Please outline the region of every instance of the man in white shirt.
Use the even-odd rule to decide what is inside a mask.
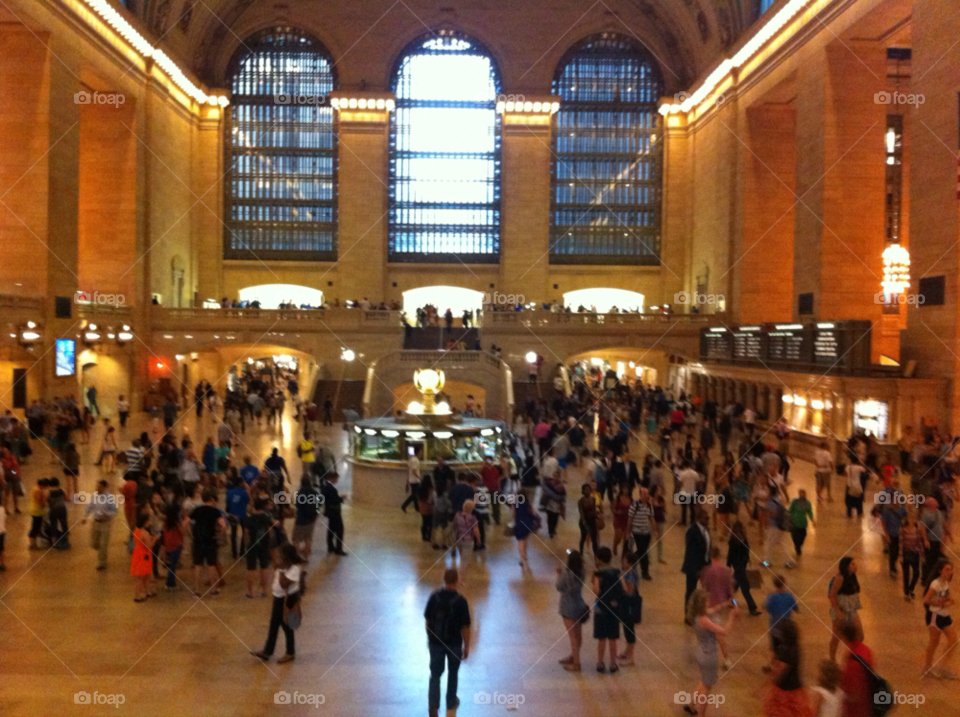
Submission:
[[[401,506],[404,513],[406,513],[407,507],[412,504],[417,510],[419,492],[421,480],[421,467],[419,457],[419,449],[415,449],[413,454],[409,456],[408,463],[407,490],[409,491],[409,495]]]
[[[748,440],[752,440],[754,433],[757,415],[755,410],[751,407],[749,407],[744,410],[743,419]]]
[[[687,525],[687,511],[690,511],[691,522],[693,521],[694,509],[697,502],[697,486],[701,477],[697,472],[688,462],[684,461],[681,465],[681,469],[677,475],[677,489],[675,492],[675,502],[681,505],[681,525]]]
[[[835,460],[828,448],[828,443],[824,440],[815,452],[814,459],[816,470],[815,474],[816,480],[817,503],[823,503],[822,492],[825,487],[828,494],[828,502],[833,502],[832,495],[832,482],[831,477],[835,467]]]

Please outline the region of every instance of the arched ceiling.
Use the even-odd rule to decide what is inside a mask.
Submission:
[[[504,73],[504,88],[509,91],[548,92],[557,61],[568,47],[582,37],[598,32],[619,32],[637,38],[658,58],[669,94],[686,88],[718,59],[756,17],[758,0],[599,0],[590,6],[580,0],[439,0],[408,0],[395,4],[385,0],[203,0],[156,0],[138,5],[143,18],[168,52],[183,59],[209,86],[224,86],[226,65],[245,37],[272,24],[298,26],[323,40],[335,58],[342,88],[386,89],[394,59],[405,44],[420,35],[440,29],[458,29],[478,37],[495,53]]]

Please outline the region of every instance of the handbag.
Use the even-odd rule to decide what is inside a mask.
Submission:
[[[288,607],[286,599],[284,602],[284,621],[290,629],[295,630],[299,628],[302,623],[302,617],[301,602],[298,598],[293,607]]]
[[[751,590],[756,590],[761,588],[763,583],[762,573],[760,569],[755,569],[747,568],[746,573],[747,579]]]

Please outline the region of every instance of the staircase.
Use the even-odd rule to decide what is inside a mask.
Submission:
[[[444,327],[409,327],[405,329],[403,350],[446,350],[449,341],[464,342],[470,350],[474,349],[480,338],[479,328],[470,328],[454,327],[448,330]]]
[[[313,400],[321,409],[328,396],[334,403],[332,414],[335,421],[343,421],[343,416],[342,410],[347,409],[356,411],[359,415],[363,416],[363,400],[365,380],[342,380],[342,386],[339,380],[317,380]]]
[[[550,401],[554,398],[555,392],[552,383],[540,382],[532,384],[527,381],[516,381],[513,383],[514,405],[515,414],[525,410],[527,405],[531,401],[538,403],[541,401]]]

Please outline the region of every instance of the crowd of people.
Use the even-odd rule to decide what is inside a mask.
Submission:
[[[863,630],[857,560],[839,553],[836,572],[825,591],[830,604],[831,649],[818,666],[817,685],[806,685],[801,667],[799,602],[789,589],[786,573],[802,564],[807,531],[832,499],[834,482],[841,482],[847,516],[862,514],[865,497],[874,493],[872,514],[883,539],[892,579],[902,571],[904,599],[912,601],[919,581],[928,635],[922,677],[958,679],[950,667],[957,638],[950,614],[953,567],[942,547],[951,537],[955,461],[945,460],[958,444],[930,431],[901,443],[900,461],[881,450],[874,436],[859,434],[832,450],[825,441],[816,456],[816,495],[809,497],[790,480],[790,432],[784,421],[775,421],[761,435],[757,410],[734,403],[725,406],[654,387],[606,384],[604,374],[574,369],[575,391],[523,405],[507,435],[503,455],[488,456],[479,471],[456,471],[441,457],[431,473],[423,472],[418,455],[407,464],[409,497],[402,507],[416,506],[421,517],[420,538],[437,550],[460,549],[459,575],[470,568],[463,549],[484,550],[493,525],[505,525],[505,534],[516,540],[521,570],[529,570],[527,544],[535,533],[551,541],[574,500],[581,541],[557,570],[559,610],[570,644],[570,654],[559,661],[565,671],[582,670],[583,627],[592,621],[599,673],[612,674],[632,665],[643,603],[639,585],[654,581],[651,559],[664,563],[662,545],[668,522],[684,526],[685,622],[695,631],[700,677],[685,712],[707,716],[718,702],[712,693],[723,672],[733,666],[727,638],[742,616],[769,616],[769,657],[763,707],[765,717],[872,716],[881,682]],[[453,636],[446,659],[455,685],[456,661],[449,650],[464,649],[469,639],[456,630],[445,631]],[[445,665],[432,660],[431,710],[440,704],[437,683]],[[765,583],[773,585],[764,599],[753,595]],[[637,443],[645,455],[638,463],[630,453]],[[456,701],[456,686],[446,699],[448,707]],[[592,607],[583,598],[585,587],[592,595]],[[469,615],[458,624],[468,634]]]
[[[807,532],[842,489],[844,513],[851,519],[868,503],[884,542],[891,578],[901,578],[904,601],[922,600],[928,637],[923,676],[955,680],[951,656],[958,638],[951,617],[953,564],[946,556],[955,496],[956,441],[931,431],[906,432],[897,452],[884,451],[873,437],[859,434],[843,444],[821,446],[815,457],[816,494],[810,497],[790,479],[790,430],[779,420],[761,434],[758,412],[735,403],[725,406],[656,387],[607,382],[606,374],[574,370],[573,390],[522,405],[504,432],[503,453],[487,456],[478,470],[464,470],[441,455],[427,471],[416,452],[407,463],[408,498],[401,507],[418,511],[421,542],[450,555],[444,588],[433,595],[425,613],[431,656],[430,711],[440,709],[440,674],[448,673],[447,707],[457,705],[456,672],[470,650],[470,608],[455,588],[477,555],[502,538],[514,539],[521,571],[530,574],[529,545],[558,541],[560,521],[577,521],[579,545],[570,547],[556,577],[560,613],[571,650],[560,662],[564,671],[582,671],[583,627],[592,623],[597,673],[613,675],[633,665],[645,600],[672,599],[642,586],[658,579],[656,567],[665,565],[663,540],[676,525],[685,526],[683,559],[685,620],[696,642],[699,678],[686,711],[710,715],[718,681],[736,663],[727,638],[742,618],[769,616],[768,684],[763,707],[766,717],[805,715],[869,716],[879,678],[861,618],[861,588],[856,557],[837,554],[837,569],[826,588],[832,639],[814,685],[804,683],[797,614],[804,605],[791,591],[786,571],[802,566]],[[284,663],[295,658],[295,637],[316,525],[325,526],[327,554],[346,556],[336,453],[319,441],[322,425],[332,424],[329,398],[321,408],[301,398],[296,373],[247,371],[221,397],[208,382],[200,382],[184,400],[169,394],[155,408],[150,430],[129,437],[125,430],[130,407],[123,396],[117,404],[118,426],[101,416],[95,388],[81,404],[69,398],[31,404],[22,423],[8,411],[0,420],[0,570],[5,569],[3,538],[23,504],[29,516],[29,548],[71,550],[67,506],[82,502],[99,571],[110,568],[110,527],[122,515],[135,603],[154,600],[161,582],[169,592],[186,585],[195,595],[216,597],[223,586],[225,556],[246,561],[246,598],[273,598],[266,644],[253,654],[266,661],[274,654],[280,630],[285,636]],[[298,466],[289,467],[276,448],[257,460],[244,448],[245,431],[276,432],[288,400],[299,424]],[[96,462],[102,476],[91,494],[78,491],[79,442],[100,441]],[[212,421],[217,431],[200,447],[176,424],[187,410]],[[20,466],[35,460],[39,441],[61,474],[23,483]],[[754,594],[767,583],[773,586],[765,597]],[[189,555],[192,575],[180,567]]]

